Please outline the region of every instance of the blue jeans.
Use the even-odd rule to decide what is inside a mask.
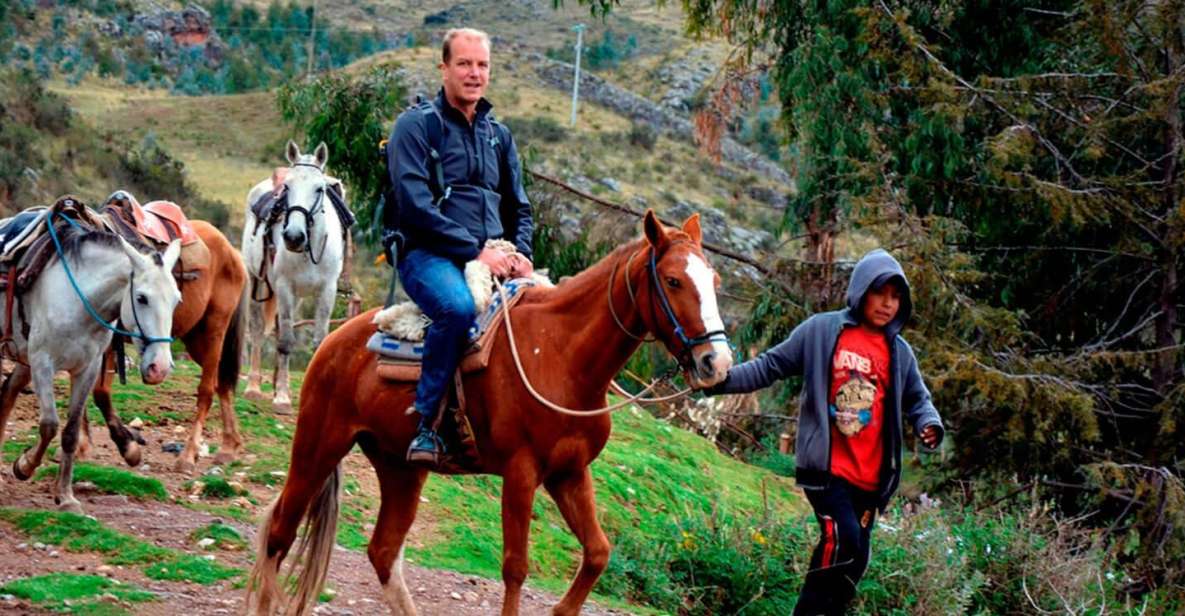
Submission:
[[[415,249],[403,256],[397,267],[400,280],[406,292],[432,322],[426,331],[421,376],[417,386],[415,408],[427,419],[434,417],[453,377],[468,342],[467,332],[474,319],[476,308],[460,267],[451,260],[424,250]]]

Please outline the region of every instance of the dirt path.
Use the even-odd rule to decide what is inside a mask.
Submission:
[[[124,606],[133,613],[168,616],[243,613],[245,591],[234,588],[234,580],[204,586],[183,582],[164,582],[147,578],[138,567],[105,566],[102,555],[90,553],[71,553],[54,546],[40,546],[8,524],[0,522],[0,585],[19,578],[55,572],[94,573],[133,584],[158,594],[158,601]],[[122,495],[99,494],[82,486],[75,491],[86,513],[111,528],[163,547],[193,554],[199,553],[189,536],[196,529],[216,521],[235,527],[251,545],[254,541],[255,528],[249,524],[169,503],[131,499]],[[497,614],[501,606],[502,582],[453,572],[408,565],[404,573],[421,616],[460,616]],[[388,613],[374,572],[365,554],[337,547],[330,568],[328,586],[337,592],[333,600],[318,607],[316,614],[360,615]],[[175,455],[161,451],[162,443],[184,439],[173,424],[147,426],[142,432],[148,442],[140,472],[159,479],[173,497],[186,495],[183,485],[193,477],[170,471]],[[6,463],[1,473],[0,506],[54,510],[50,481],[17,482]],[[104,428],[91,429],[95,441],[89,462],[124,467]],[[21,396],[7,431],[9,435],[23,435],[32,427],[35,413],[31,396]],[[548,614],[559,597],[531,589],[529,579],[522,606],[524,615]],[[347,474],[355,477],[366,491],[372,482],[368,463],[356,452],[346,460]],[[247,569],[252,565],[248,551],[216,550],[211,552],[219,564]],[[39,614],[48,613],[18,599],[0,596],[0,613]],[[256,514],[271,501],[278,489],[243,482],[260,505],[248,507]],[[162,392],[161,408],[187,409],[192,397]],[[408,541],[418,544],[433,525],[431,520],[417,520]],[[624,615],[628,612],[588,605],[582,613],[592,616]],[[217,443],[217,423],[213,431],[207,426],[206,437]],[[209,469],[211,458],[199,460],[200,470]],[[277,418],[291,425],[291,418]]]

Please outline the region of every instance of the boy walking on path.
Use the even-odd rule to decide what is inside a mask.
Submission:
[[[821,538],[812,555],[809,569],[794,614],[807,616],[843,614],[869,561],[871,532],[878,512],[883,511],[899,485],[902,460],[902,424],[907,420],[929,449],[937,448],[944,435],[943,425],[921,376],[912,349],[898,334],[911,314],[910,288],[899,263],[886,251],[879,249],[867,253],[857,264],[849,281],[846,309],[816,314],[796,327],[789,338],[751,360],[731,369],[726,380],[706,393],[744,393],[764,388],[781,379],[797,375],[805,378],[796,445],[796,478],[813,508],[821,529]]]

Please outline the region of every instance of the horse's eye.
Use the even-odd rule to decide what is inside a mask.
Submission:
[[[148,299],[145,295],[141,294],[137,294],[136,299],[137,303],[147,306],[148,304]]]
[[[680,281],[676,278],[670,277],[666,277],[666,284],[672,288],[680,288]]]

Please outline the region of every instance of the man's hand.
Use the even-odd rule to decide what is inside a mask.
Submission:
[[[489,267],[493,275],[500,278],[504,278],[511,273],[513,263],[509,255],[499,250],[488,248],[483,248],[476,259]]]
[[[933,425],[928,425],[923,431],[921,435],[921,439],[928,448],[935,449],[939,443],[940,435],[937,426]]]
[[[520,253],[513,253],[507,256],[511,264],[510,275],[513,278],[521,278],[530,276],[533,272],[533,265],[527,257]]]

